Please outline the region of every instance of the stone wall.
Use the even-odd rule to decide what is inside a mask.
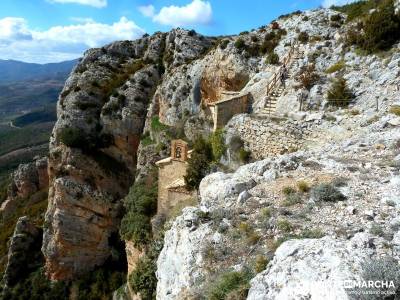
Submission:
[[[300,149],[304,148],[311,134],[311,127],[314,124],[282,118],[264,118],[264,119],[253,117],[249,115],[240,115],[231,120],[227,127],[229,134],[235,134],[240,136],[244,142],[246,148],[252,152],[252,157],[256,159],[261,159],[299,150]]]
[[[169,158],[161,161],[157,163],[159,168],[158,189],[158,197],[157,214],[161,214],[166,212],[170,209],[171,205],[169,200],[169,192],[168,187],[179,178],[183,178],[186,175],[187,163]]]
[[[214,131],[225,126],[234,115],[244,113],[248,113],[250,104],[249,101],[249,94],[244,95],[240,95],[221,101],[212,104],[210,107],[213,117],[214,127]]]

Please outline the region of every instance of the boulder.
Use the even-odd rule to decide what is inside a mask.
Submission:
[[[374,254],[374,249],[367,244],[363,243],[336,240],[331,237],[325,237],[320,239],[291,240],[284,243],[277,249],[274,259],[271,261],[266,270],[259,274],[251,281],[251,285],[247,300],[286,299],[335,299],[340,300],[351,299],[348,295],[344,287],[344,281],[361,280],[362,265],[363,261]],[[364,233],[359,233],[353,238],[363,240],[366,238]]]

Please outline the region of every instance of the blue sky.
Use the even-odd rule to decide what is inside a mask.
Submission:
[[[342,3],[350,0],[266,0],[161,0],[155,1],[145,0],[0,0],[0,59],[13,59],[40,63],[55,62],[79,57],[85,49],[92,47],[97,47],[115,40],[138,38],[145,33],[152,33],[159,30],[166,31],[178,26],[193,29],[205,35],[219,35],[234,34],[264,25],[278,16],[298,9],[303,10],[315,8],[321,5],[328,6],[335,3]]]

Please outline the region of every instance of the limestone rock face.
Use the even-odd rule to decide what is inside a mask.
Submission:
[[[395,0],[394,3],[395,8],[395,12],[396,14],[400,14],[400,2],[399,0]]]
[[[57,109],[58,119],[54,128],[50,144],[49,175],[50,180],[49,197],[49,204],[45,220],[45,228],[42,249],[46,259],[46,270],[49,277],[54,280],[66,280],[86,272],[103,263],[110,256],[112,236],[117,232],[122,214],[122,204],[120,200],[127,194],[132,183],[138,166],[143,168],[155,160],[151,152],[146,159],[138,152],[140,141],[147,119],[151,121],[153,110],[148,111],[150,103],[155,107],[155,94],[165,67],[164,82],[184,82],[179,78],[174,77],[172,69],[197,57],[210,47],[211,40],[186,30],[174,30],[167,34],[158,33],[133,41],[116,42],[101,48],[88,50],[68,79],[60,96]],[[171,114],[175,119],[181,116]],[[158,115],[162,116],[162,111],[157,111]],[[167,52],[171,59],[167,59]]]
[[[31,196],[35,193],[43,189],[48,187],[48,183],[47,158],[44,158],[37,158],[34,162],[26,164],[21,164],[16,171],[12,174],[12,178],[11,183],[9,187],[7,199],[3,202],[0,208],[0,212],[4,218],[12,213],[16,207],[18,203],[19,199],[25,199]]]
[[[363,280],[361,276],[363,263],[375,255],[373,240],[368,234],[363,233],[359,233],[350,241],[340,241],[327,237],[321,239],[311,240],[293,240],[286,242],[279,247],[276,252],[273,260],[265,271],[257,275],[251,282],[251,287],[247,299],[251,300],[272,299],[304,299],[305,296],[311,299],[351,299],[344,288],[344,281],[358,281]]]
[[[18,197],[25,198],[41,189],[42,189],[48,185],[47,162],[47,158],[41,158],[32,163],[20,165],[14,173],[10,193],[10,197],[14,198]]]
[[[10,242],[7,267],[6,268],[3,279],[6,287],[13,286],[27,274],[36,268],[42,263],[43,259],[40,249],[42,238],[42,233],[41,229],[32,224],[28,217],[20,217],[16,225],[15,230]]]
[[[202,73],[201,82],[201,95],[203,104],[213,103],[222,99],[223,97],[222,92],[227,91],[241,91],[250,79],[250,70],[246,61],[240,53],[234,52],[232,44],[231,47],[232,51],[221,51],[221,49],[215,51],[214,55],[208,58],[206,62],[206,67]]]
[[[194,287],[204,274],[202,268],[202,263],[203,259],[202,252],[204,241],[210,237],[211,230],[208,224],[201,224],[197,215],[199,209],[189,208],[185,208],[182,215],[176,219],[172,227],[166,234],[164,247],[159,256],[157,264],[157,276],[158,280],[157,289],[157,299],[183,299],[182,295],[192,287]]]

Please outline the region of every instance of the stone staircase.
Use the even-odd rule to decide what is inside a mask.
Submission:
[[[272,80],[268,85],[267,95],[267,99],[265,107],[256,114],[261,117],[265,117],[274,116],[276,111],[278,98],[284,93],[285,87],[281,83],[280,79],[280,75],[282,71],[282,66],[273,76]],[[291,79],[294,75],[294,70],[293,65],[298,65],[295,62],[303,58],[304,54],[304,50],[300,49],[298,47],[292,46],[294,47],[290,50],[294,52],[288,54],[288,55],[284,61],[288,68],[288,72],[286,80]]]

